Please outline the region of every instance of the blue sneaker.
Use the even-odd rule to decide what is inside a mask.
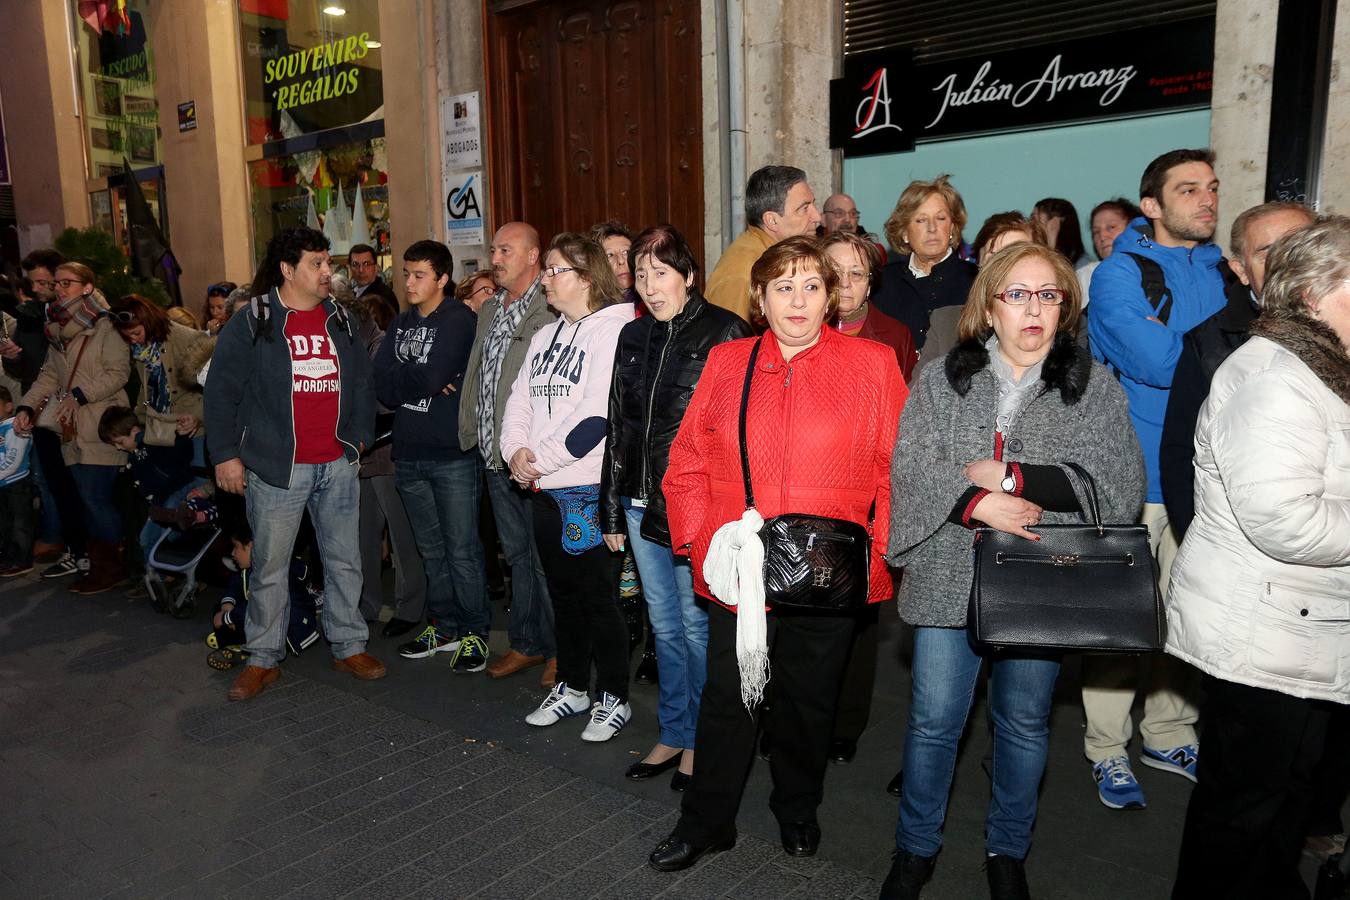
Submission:
[[[1145,797],[1126,756],[1115,756],[1092,765],[1092,774],[1097,785],[1100,801],[1109,808],[1129,810],[1146,808]]]
[[[1163,771],[1179,775],[1193,782],[1197,782],[1198,744],[1189,744],[1166,750],[1156,750],[1146,746],[1142,748],[1140,762],[1144,765]]]

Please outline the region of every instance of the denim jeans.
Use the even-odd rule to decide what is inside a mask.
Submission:
[[[111,465],[77,464],[69,467],[81,503],[89,539],[110,544],[119,543],[123,535],[122,519],[113,497],[113,486],[120,467]]]
[[[63,542],[62,525],[56,501],[48,485],[41,461],[41,456],[34,445],[30,451],[30,476],[34,482],[40,497],[40,510],[37,531],[37,539],[49,544],[59,544]]]
[[[708,613],[695,602],[691,567],[687,559],[675,557],[669,547],[641,538],[640,527],[646,509],[631,506],[631,501],[624,498],[629,546],[636,562],[654,636],[659,674],[658,714],[661,743],[674,748],[693,749],[700,702],[707,671]]]
[[[486,473],[488,492],[503,554],[510,569],[511,604],[509,630],[510,648],[527,656],[557,657],[554,609],[534,535],[533,516],[529,495],[513,483],[505,470],[489,469]]]
[[[491,620],[482,543],[478,531],[482,464],[477,454],[470,453],[453,460],[395,460],[395,482],[422,558],[426,579],[426,609],[429,620],[442,636],[453,638],[469,634],[488,639]]]
[[[970,645],[965,628],[916,627],[912,695],[904,752],[904,784],[896,833],[897,847],[922,856],[933,856],[941,848],[943,829],[959,741],[966,724],[983,659]],[[1052,691],[1059,669],[1059,659],[1000,654],[992,656],[989,700],[994,729],[993,791],[986,823],[986,851],[1021,859],[1028,854],[1036,812],[1039,786],[1046,764]]]
[[[156,543],[164,533],[170,529],[148,517],[140,532],[139,541],[145,565],[149,569],[150,561],[150,555]],[[189,491],[201,482],[194,480],[184,485],[165,498],[159,506],[170,509],[177,509],[184,501]]]
[[[290,488],[278,488],[249,472],[245,496],[247,515],[254,537],[250,580],[251,594],[245,620],[246,650],[251,654],[249,665],[271,668],[284,659],[290,600],[289,577],[296,537],[304,513],[308,508],[324,570],[324,604],[320,619],[335,659],[344,659],[365,652],[369,631],[358,610],[362,583],[358,537],[359,490],[356,466],[341,457],[325,464],[294,464]]]

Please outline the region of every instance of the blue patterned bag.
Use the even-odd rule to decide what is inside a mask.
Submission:
[[[599,520],[599,484],[557,489],[545,489],[558,505],[562,522],[561,541],[563,549],[570,554],[579,555],[600,545],[603,539]]]

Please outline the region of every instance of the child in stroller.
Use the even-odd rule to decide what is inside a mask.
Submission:
[[[244,624],[249,597],[249,577],[253,540],[251,530],[242,515],[231,527],[231,554],[237,570],[228,589],[222,597],[213,620],[214,631],[205,640],[212,651],[208,657],[208,665],[219,670],[229,669],[247,659],[242,647],[245,642]],[[323,601],[321,593],[312,587],[308,566],[298,558],[292,560],[289,579],[290,597],[289,620],[286,637],[288,652],[296,655],[320,638],[318,619]]]

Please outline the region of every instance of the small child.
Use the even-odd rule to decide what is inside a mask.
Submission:
[[[241,518],[233,524],[230,536],[232,545],[231,556],[237,569],[228,588],[222,597],[213,619],[214,630],[205,641],[213,651],[208,657],[208,664],[214,669],[228,669],[245,659],[242,647],[246,640],[244,626],[250,590],[249,583],[253,537],[248,524]],[[289,621],[286,636],[288,652],[298,654],[320,638],[318,618],[322,603],[322,595],[310,586],[308,566],[301,559],[292,559],[289,581],[290,594]]]
[[[0,386],[0,577],[14,577],[33,571],[32,552],[36,523],[33,482],[30,473],[29,451],[31,444],[31,436],[21,436],[13,430],[14,397],[8,388]]]
[[[149,446],[145,444],[143,430],[134,411],[126,407],[114,406],[104,411],[99,424],[100,440],[128,453],[126,467],[130,473],[137,489],[151,506],[175,508],[187,498],[191,490],[199,486],[202,480],[193,474],[192,465],[194,450],[192,439],[179,434],[171,447]],[[149,519],[143,527],[139,539],[144,558],[148,563],[153,547],[168,528],[158,522]]]

